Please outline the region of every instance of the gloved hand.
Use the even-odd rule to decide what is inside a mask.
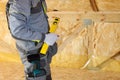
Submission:
[[[57,35],[53,33],[50,33],[45,35],[45,39],[44,42],[51,46],[55,43],[58,38],[58,35]]]
[[[27,65],[25,67],[25,71],[28,73],[33,72],[33,71],[36,67],[37,66],[27,61],[23,64]]]

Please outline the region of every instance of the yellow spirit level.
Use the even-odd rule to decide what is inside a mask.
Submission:
[[[56,17],[53,22],[50,28],[49,33],[51,33],[55,32],[58,26],[58,24],[60,20],[60,19]],[[45,55],[47,52],[49,45],[48,44],[44,42],[40,51],[40,53]]]

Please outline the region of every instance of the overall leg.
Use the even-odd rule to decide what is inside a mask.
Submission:
[[[46,80],[52,80],[50,67],[50,64],[52,60],[52,57],[57,53],[58,47],[57,49],[57,45],[56,42],[53,46],[49,46],[49,48],[47,54],[47,60],[48,70],[49,72],[46,78]]]
[[[52,80],[51,75],[50,65],[52,57],[52,56],[56,54],[57,50],[57,44],[52,45],[54,46],[50,46],[46,55],[42,55],[39,53],[39,49],[36,49],[27,51],[17,45],[17,48],[19,52],[23,65],[24,64],[26,76],[26,80]],[[26,44],[28,45],[26,46],[32,46],[30,45]]]
[[[42,67],[46,70],[46,80],[52,80],[51,73],[50,64],[53,56],[56,54],[57,50],[57,46],[56,42],[53,46],[49,46],[49,48],[46,55],[44,55],[40,54],[40,63]]]
[[[52,80],[51,76],[50,63],[48,61],[48,55],[46,54],[47,55],[42,55],[41,54],[40,63],[45,70],[46,72],[46,80]]]
[[[18,46],[17,47],[17,48],[19,52],[22,62],[24,65],[26,77],[26,80],[46,80],[46,73],[45,69],[43,69],[40,63],[40,55],[38,54],[39,50],[38,49],[36,50],[26,51],[21,48]]]

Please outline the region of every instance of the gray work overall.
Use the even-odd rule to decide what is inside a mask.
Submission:
[[[51,78],[50,63],[53,55],[56,54],[57,50],[57,46],[56,42],[53,46],[50,46],[48,50],[46,55],[43,55],[39,53],[45,37],[45,34],[47,34],[49,30],[49,27],[46,12],[45,14],[46,5],[45,0],[11,0],[9,9],[9,13],[8,20],[10,31],[12,35],[16,40],[16,45],[20,55],[22,62],[23,63],[25,68],[26,80],[52,80]],[[38,43],[34,41],[36,40],[40,40],[40,42]],[[33,72],[34,70],[34,74]]]

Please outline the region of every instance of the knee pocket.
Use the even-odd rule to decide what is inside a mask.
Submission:
[[[28,74],[29,77],[38,77],[46,75],[46,70],[44,69],[45,63],[45,61],[43,60],[41,61],[39,57],[36,55],[30,55],[32,56],[28,56],[29,62],[34,65],[36,66],[34,68],[31,73],[30,71]],[[41,62],[42,62],[42,63],[41,64]]]

